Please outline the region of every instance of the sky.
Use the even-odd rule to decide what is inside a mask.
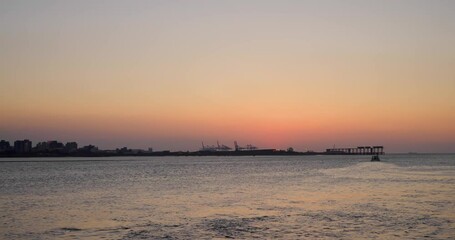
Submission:
[[[82,144],[93,144],[105,149],[121,147],[140,148],[152,147],[157,150],[197,150],[203,140],[205,144],[223,143],[232,146],[235,139],[240,145],[253,144],[259,147],[318,151],[333,147],[351,147],[367,145],[385,145],[385,152],[455,152],[455,1],[383,1],[346,0],[342,1],[268,1],[264,0],[228,1],[65,1],[9,1],[0,0],[0,138],[11,141],[27,138],[34,142],[51,140],[76,141]]]

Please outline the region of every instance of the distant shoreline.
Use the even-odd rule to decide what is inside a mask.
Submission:
[[[173,152],[169,151],[165,151],[146,153],[108,153],[104,152],[82,153],[11,153],[4,153],[0,154],[0,158],[28,158],[51,157],[124,157],[142,156],[151,157],[176,156],[183,156],[181,157],[190,156],[297,156],[320,155],[376,155],[374,154],[353,154],[338,152],[315,152],[311,151],[305,152],[292,152],[281,150],[253,150],[249,151],[212,151],[214,152],[206,151],[195,151],[191,152],[187,151],[186,152],[180,151]]]

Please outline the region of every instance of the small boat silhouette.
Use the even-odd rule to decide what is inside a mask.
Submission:
[[[371,159],[372,163],[374,161],[380,161],[379,155],[373,155]]]

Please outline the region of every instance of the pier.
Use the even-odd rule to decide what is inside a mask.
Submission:
[[[384,147],[382,146],[358,146],[360,147],[352,148],[336,148],[326,149],[326,153],[329,154],[339,154],[358,155],[383,155],[384,153]]]

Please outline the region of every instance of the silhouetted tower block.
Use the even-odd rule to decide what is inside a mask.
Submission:
[[[30,140],[26,139],[24,140],[18,140],[14,142],[14,151],[17,153],[30,153],[32,148],[32,142]]]
[[[11,146],[9,142],[10,141],[2,140],[0,142],[0,152],[4,152],[9,151],[11,150]]]
[[[65,150],[68,152],[73,152],[77,151],[78,147],[78,144],[75,142],[67,142],[65,145]]]

